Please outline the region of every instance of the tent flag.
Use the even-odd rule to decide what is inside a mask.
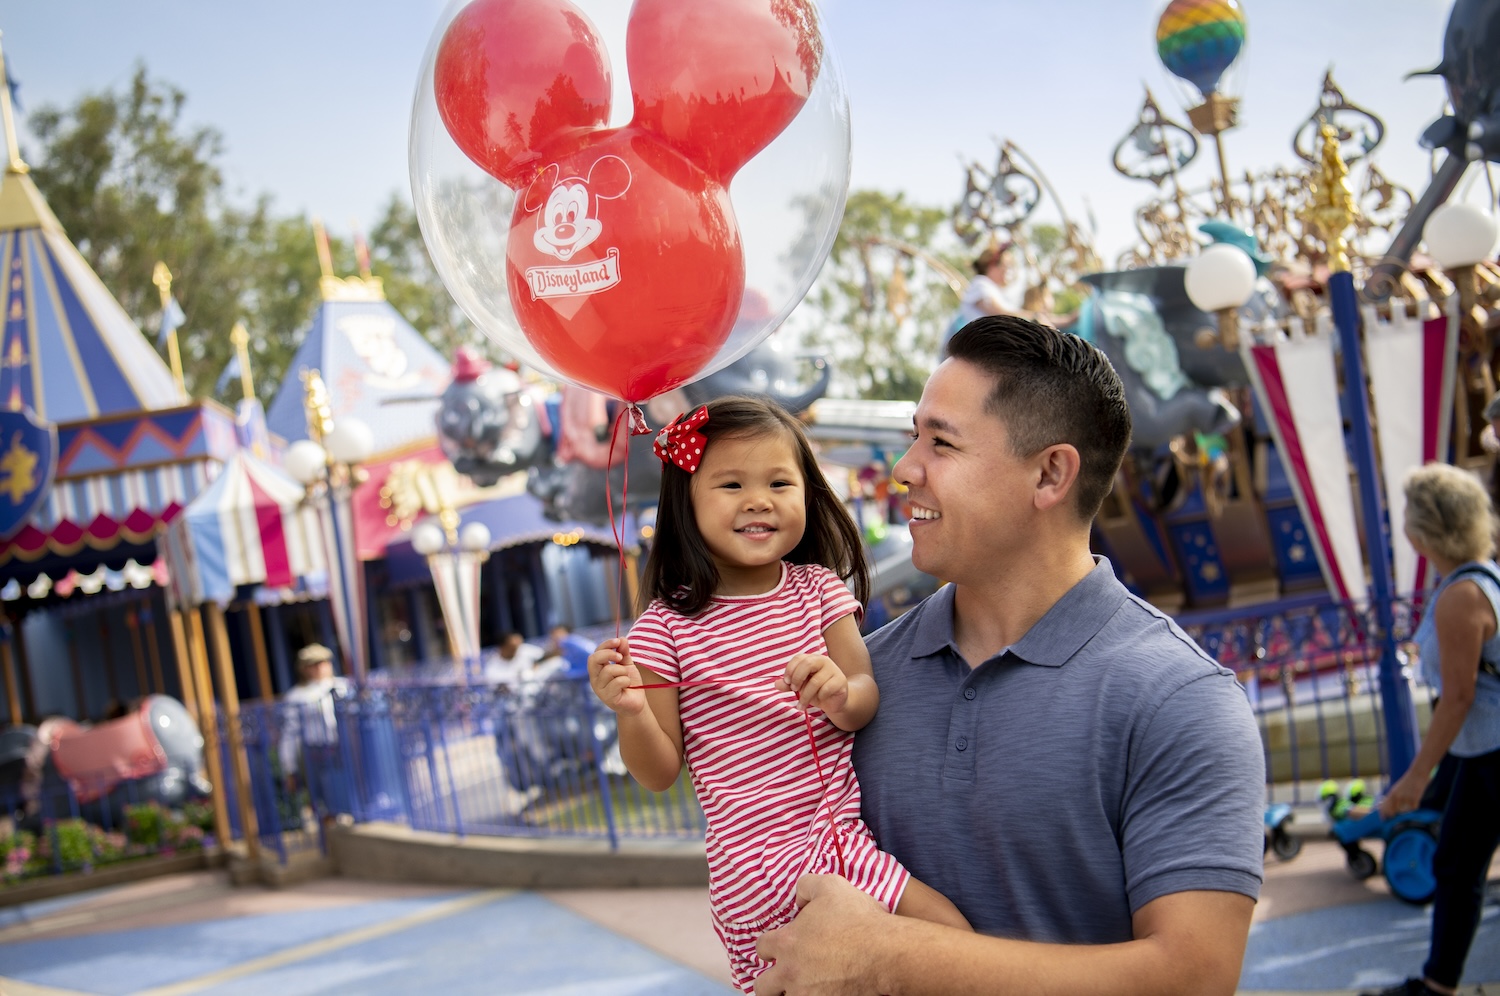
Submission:
[[[1404,597],[1423,590],[1433,578],[1430,568],[1404,538],[1405,496],[1402,482],[1407,471],[1446,455],[1450,433],[1458,335],[1457,313],[1451,308],[1422,322],[1399,311],[1388,321],[1381,321],[1373,308],[1364,309],[1365,353],[1376,414],[1382,477],[1391,532],[1396,594]]]
[[[1289,474],[1302,516],[1315,540],[1312,544],[1330,592],[1342,602],[1363,602],[1368,595],[1340,411],[1332,329],[1325,327],[1310,335],[1280,336],[1269,344],[1254,343],[1248,336],[1242,342],[1241,351],[1257,397],[1270,419],[1273,437]]]

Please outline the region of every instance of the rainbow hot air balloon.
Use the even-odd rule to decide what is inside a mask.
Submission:
[[[1172,0],[1161,15],[1157,29],[1157,50],[1160,60],[1171,73],[1192,83],[1205,95],[1215,91],[1222,75],[1241,53],[1246,35],[1246,20],[1238,0]]]

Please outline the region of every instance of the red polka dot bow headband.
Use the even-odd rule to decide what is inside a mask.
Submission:
[[[671,462],[689,474],[695,473],[702,458],[706,437],[697,430],[708,421],[709,415],[706,406],[701,406],[690,414],[681,412],[674,420],[659,431],[654,442],[654,452],[664,463]]]

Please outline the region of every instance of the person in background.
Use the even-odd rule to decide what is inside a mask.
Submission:
[[[484,669],[484,677],[487,682],[514,690],[526,679],[531,677],[536,667],[547,655],[542,648],[526,643],[520,632],[509,632],[504,635],[494,655],[488,657]]]
[[[947,358],[947,343],[957,331],[973,321],[987,316],[1008,315],[1055,325],[1053,317],[1048,313],[1025,309],[1025,290],[1015,280],[1010,267],[1011,255],[1016,246],[1011,242],[991,242],[972,263],[975,275],[962,293],[958,315],[944,336],[940,351],[940,358]]]
[[[1478,926],[1488,868],[1500,841],[1500,633],[1500,569],[1494,561],[1496,517],[1485,488],[1474,475],[1451,465],[1432,463],[1410,472],[1405,481],[1405,534],[1412,545],[1444,579],[1430,600],[1414,637],[1420,669],[1438,696],[1425,737],[1409,769],[1393,784],[1378,807],[1387,820],[1418,808],[1440,761],[1457,758],[1432,865],[1436,879],[1429,953],[1422,975],[1380,992],[1377,996],[1419,996],[1455,993]]]
[[[353,689],[349,679],[334,674],[332,652],[325,646],[313,642],[301,648],[296,656],[299,683],[285,693],[282,700],[289,708],[283,715],[279,754],[287,791],[294,792],[300,783],[307,788],[314,808],[322,817],[347,811],[348,797],[338,746],[338,731],[335,698],[348,696]]]

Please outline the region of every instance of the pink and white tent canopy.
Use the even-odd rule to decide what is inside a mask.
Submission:
[[[173,593],[181,604],[192,606],[211,601],[227,605],[240,585],[262,585],[272,588],[306,587],[311,575],[326,584],[326,561],[315,512],[304,500],[304,489],[282,472],[241,450],[225,465],[218,478],[191,503],[168,529],[165,543]]]

